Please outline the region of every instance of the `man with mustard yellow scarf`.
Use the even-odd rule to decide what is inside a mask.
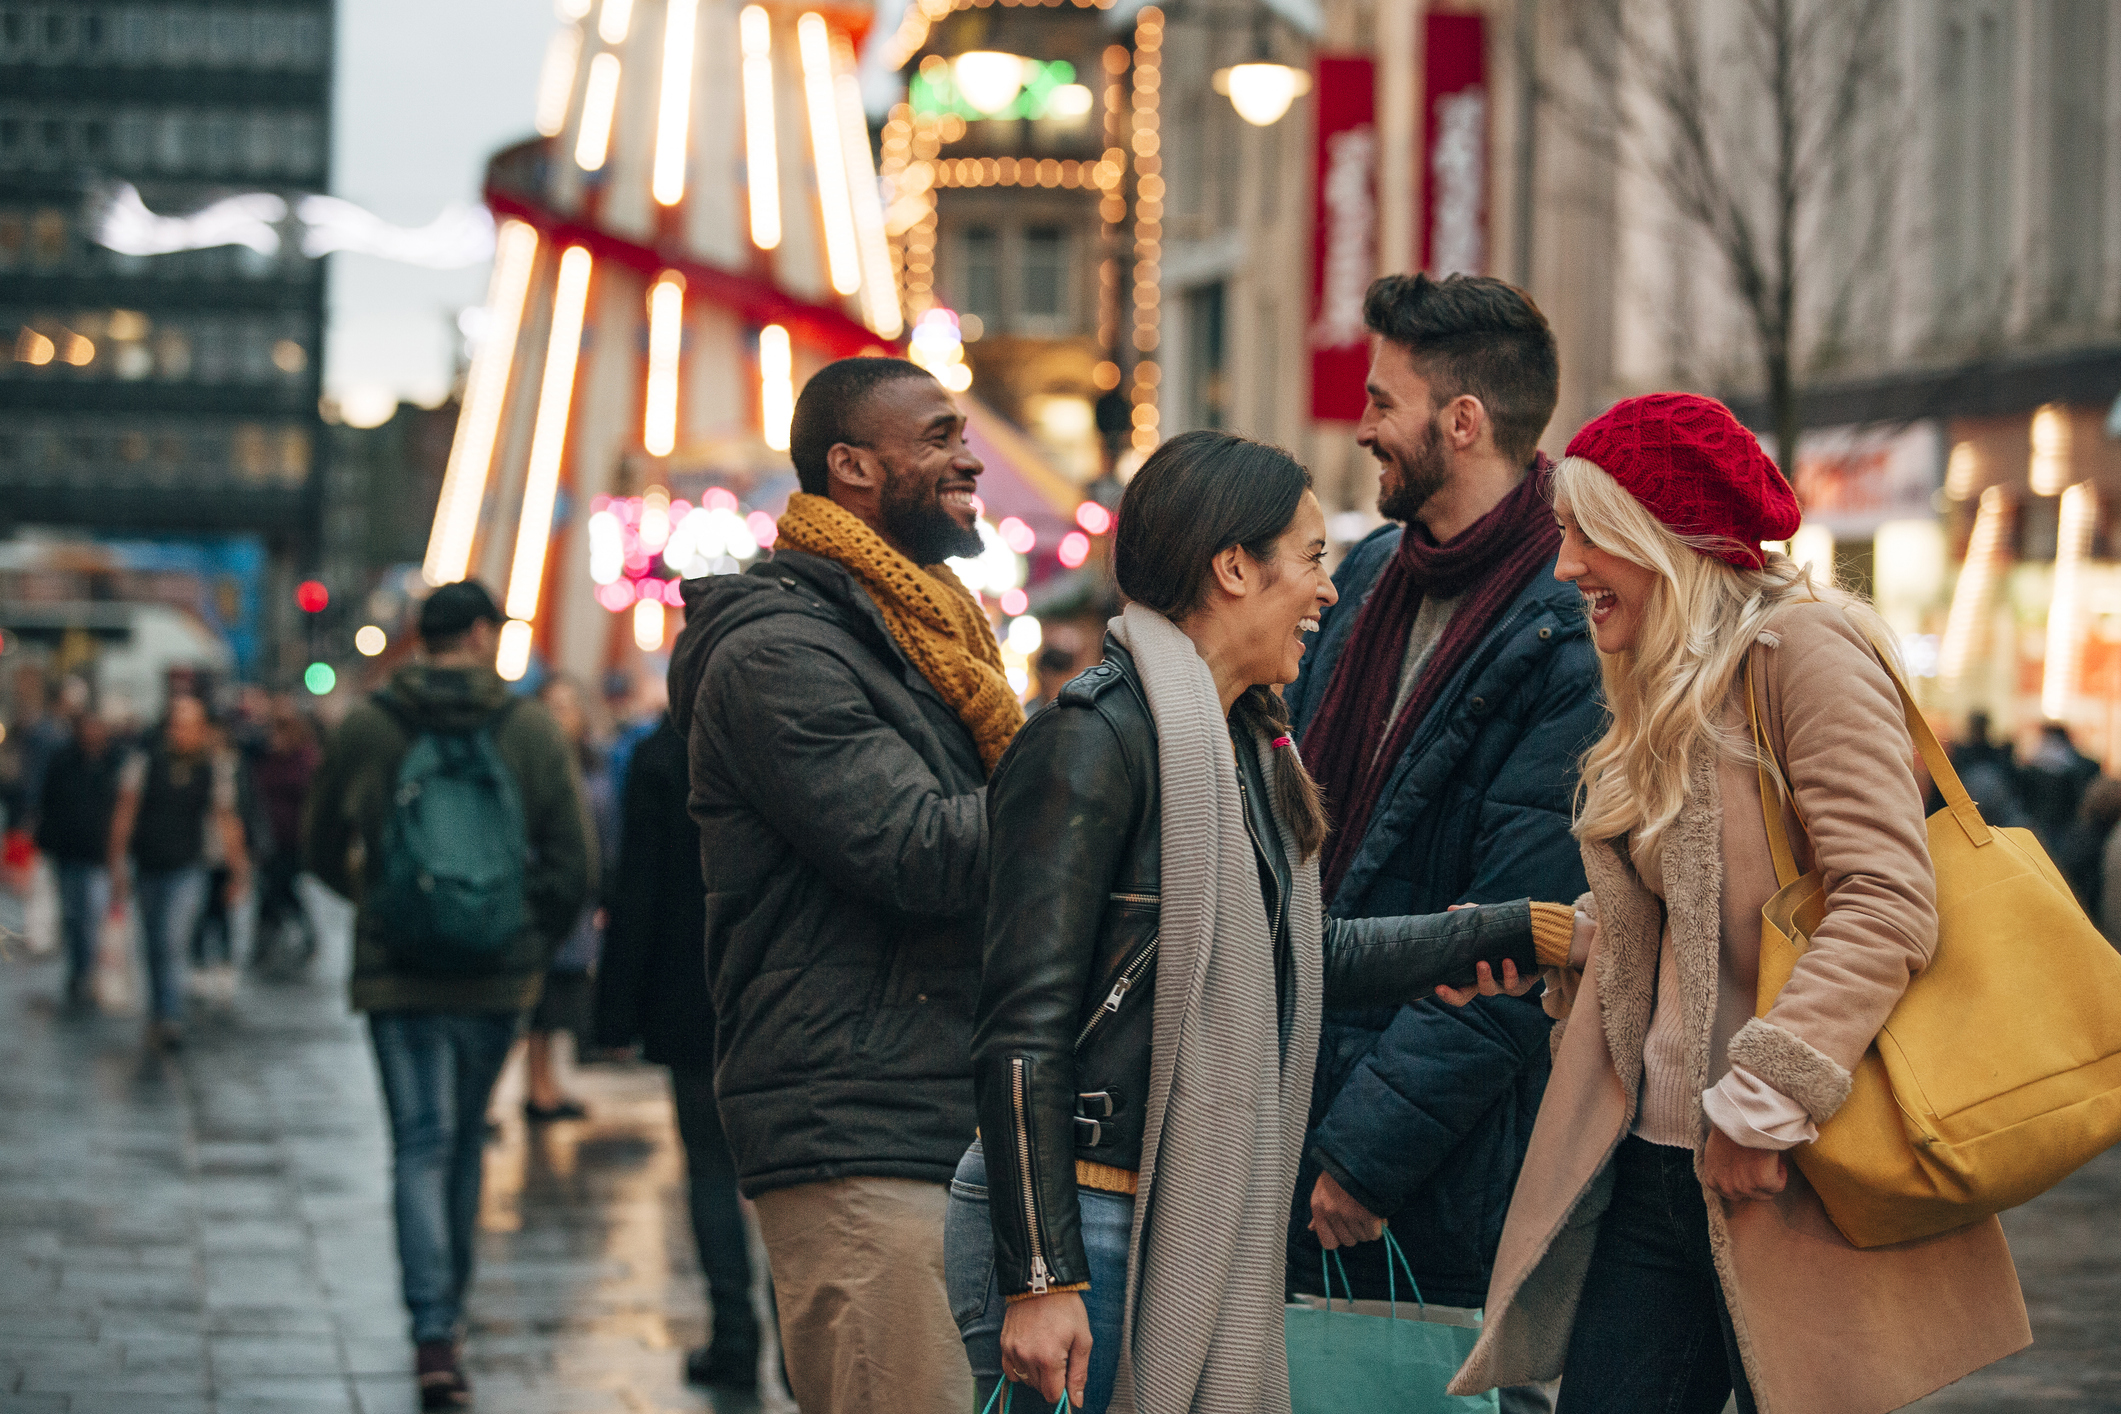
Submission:
[[[790,1383],[804,1414],[970,1409],[974,1386],[945,1292],[942,1229],[950,1177],[975,1128],[970,1051],[986,884],[985,781],[1023,719],[985,615],[943,560],[980,553],[972,497],[983,465],[964,444],[964,416],[930,374],[901,359],[858,358],[827,365],[807,383],[792,414],[791,453],[801,487],[780,521],[774,556],[745,572],[686,583],[687,624],[674,649],[669,682],[674,724],[686,737],[707,900],[706,963],[716,1011],[715,1094],[743,1192],[755,1201],[771,1266]]]

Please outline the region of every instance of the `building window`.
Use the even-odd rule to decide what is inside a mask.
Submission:
[[[1068,263],[1069,249],[1068,232],[1057,226],[1031,226],[1023,232],[1018,322],[1024,332],[1053,335],[1063,332],[1068,310]]]
[[[969,227],[961,237],[961,278],[959,283],[962,312],[977,316],[988,328],[998,330],[1004,327],[1001,303],[1002,244],[999,231],[990,227]]]
[[[1220,429],[1227,425],[1228,417],[1224,327],[1225,285],[1219,282],[1187,290],[1184,300],[1186,369],[1187,423],[1192,428]]]

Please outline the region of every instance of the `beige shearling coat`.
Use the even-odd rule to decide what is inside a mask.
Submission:
[[[1777,890],[1751,763],[1704,754],[1662,848],[1663,902],[1645,886],[1620,840],[1582,846],[1597,923],[1580,983],[1572,976],[1551,1005],[1570,1016],[1555,1033],[1556,1062],[1502,1235],[1481,1338],[1451,1387],[1458,1394],[1562,1376],[1569,1331],[1612,1182],[1611,1158],[1635,1119],[1662,945],[1675,948],[1685,1013],[1698,1173],[1708,1131],[1698,1097],[1737,1061],[1825,1122],[1848,1094],[1851,1072],[1936,942],[1935,886],[1909,736],[1896,690],[1859,632],[1835,606],[1806,602],[1777,611],[1750,654],[1770,738],[1786,767],[1829,891],[1828,912],[1792,979],[1765,1018],[1753,1019],[1762,907]],[[2031,1343],[2027,1317],[2005,1239],[1995,1218],[1922,1241],[1862,1251],[1843,1239],[1794,1164],[1785,1191],[1770,1201],[1728,1202],[1705,1192],[1714,1261],[1758,1408],[1765,1414],[1877,1414],[1897,1408]],[[1735,685],[1725,720],[1744,732],[1744,703]]]

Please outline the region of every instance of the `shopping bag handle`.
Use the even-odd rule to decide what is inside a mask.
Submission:
[[[1392,1318],[1396,1320],[1396,1283],[1398,1272],[1394,1266],[1395,1261],[1405,1273],[1418,1308],[1425,1320],[1425,1302],[1407,1256],[1387,1227],[1382,1235],[1387,1251],[1388,1298]],[[1321,1249],[1322,1282],[1327,1302],[1327,1312],[1331,1313],[1333,1300],[1331,1270],[1338,1269],[1343,1287],[1352,1309],[1353,1301],[1352,1285],[1345,1271],[1344,1263],[1338,1251]]]
[[[1387,1255],[1388,1291],[1392,1318],[1396,1320],[1396,1277],[1394,1262],[1405,1271],[1421,1319],[1425,1319],[1425,1302],[1407,1257],[1387,1226],[1383,1234]]]
[[[1009,1406],[1015,1385],[1014,1381],[1004,1380],[996,1385],[980,1414],[995,1414],[999,1402],[999,1414],[1009,1414]],[[1064,1389],[1051,1414],[1064,1414],[1070,1407],[1069,1397]]]

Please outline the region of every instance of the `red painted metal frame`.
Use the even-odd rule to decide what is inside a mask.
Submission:
[[[612,261],[651,277],[670,269],[684,276],[689,297],[704,297],[755,325],[778,324],[799,330],[840,358],[880,350],[901,352],[903,343],[883,338],[841,310],[797,299],[766,281],[707,264],[664,248],[643,244],[576,222],[489,182],[483,197],[496,217],[521,219],[557,245],[583,245],[600,261]]]

